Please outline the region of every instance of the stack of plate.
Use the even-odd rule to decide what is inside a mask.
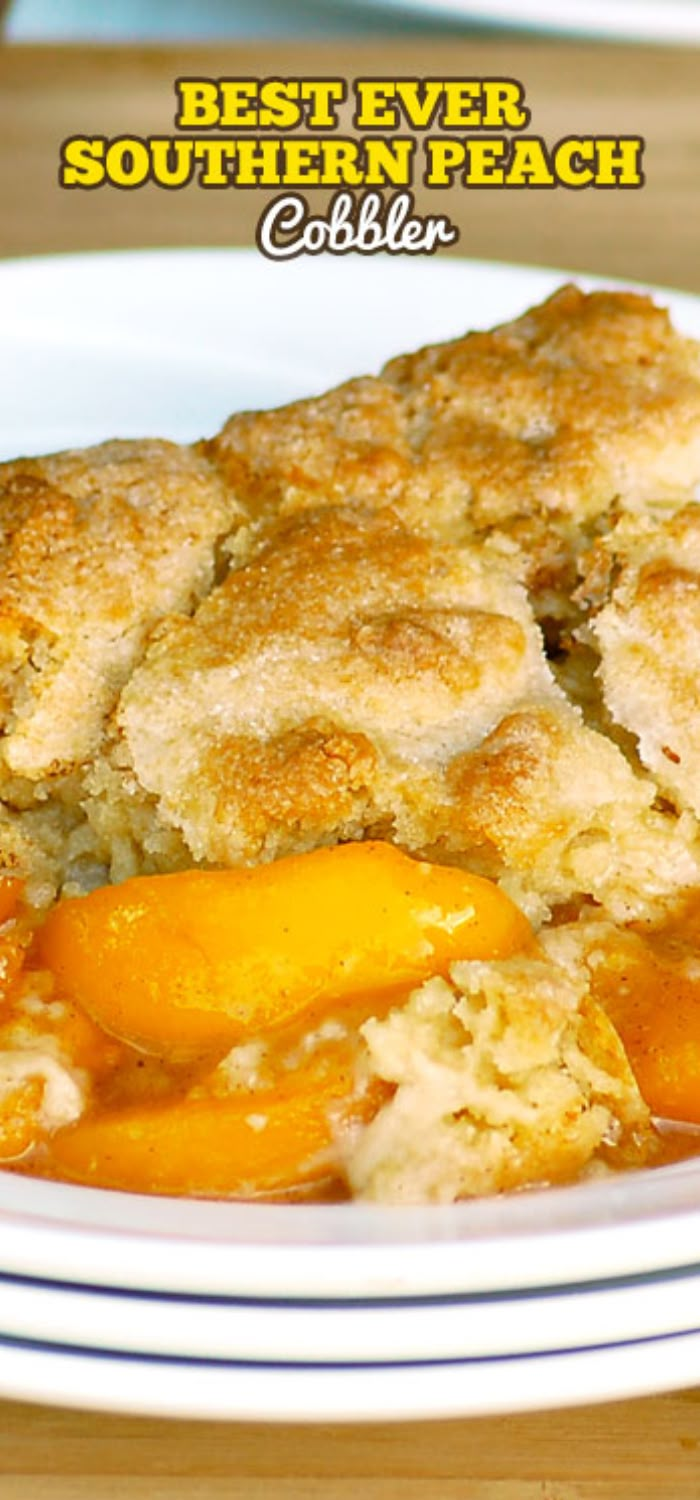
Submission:
[[[445,1208],[383,1209],[361,1205],[271,1206],[149,1199],[4,1176],[0,1182],[0,1394],[113,1410],[158,1414],[273,1420],[367,1420],[515,1411],[686,1386],[700,1380],[700,1179],[696,1162],[615,1180]]]
[[[270,1420],[385,1419],[511,1411],[680,1387],[700,1378],[700,1171],[700,1161],[620,1179],[443,1209],[376,1209],[358,1205],[278,1206],[219,1204],[138,1198],[0,1175],[0,1395],[135,1412]],[[212,251],[80,256],[0,265],[3,358],[0,368],[0,449],[6,455],[153,432],[185,439],[213,432],[231,410],[298,397],[369,368],[399,350],[516,315],[553,289],[563,273],[459,262],[305,258],[280,268],[253,254]],[[700,337],[699,300],[674,294],[666,297],[681,328]]]

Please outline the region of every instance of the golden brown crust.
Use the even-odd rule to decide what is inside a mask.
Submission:
[[[637,737],[638,754],[665,793],[681,806],[700,816],[700,749],[697,726],[700,721],[700,504],[688,504],[664,517],[627,518],[596,548],[582,592],[603,608],[591,619],[590,634],[601,656],[600,673],[606,704],[614,720]]]
[[[413,848],[429,841],[444,768],[456,748],[477,743],[510,706],[532,692],[556,693],[522,589],[469,548],[444,547],[406,531],[391,514],[329,508],[289,520],[248,563],[233,571],[189,621],[180,620],[161,630],[122,696],[118,722],[139,783],[159,799],[160,815],[182,831],[195,857],[217,862],[251,861],[388,826]]]
[[[405,430],[403,401],[390,385],[378,378],[357,378],[317,398],[295,402],[281,409],[238,414],[231,417],[218,436],[204,446],[207,453],[221,468],[229,484],[243,498],[253,517],[283,516],[306,508],[349,503],[383,507],[398,503],[411,471],[412,454]]]
[[[635,505],[663,492],[687,491],[700,474],[700,359],[696,345],[674,333],[667,315],[647,298],[630,293],[583,293],[571,285],[512,323],[392,360],[378,379],[354,380],[319,398],[271,412],[234,415],[207,449],[253,514],[265,517],[325,504],[390,505],[408,525],[426,535],[451,539],[496,531],[517,548],[526,574],[542,601],[541,614],[573,579],[571,560],[587,537],[579,532],[615,504]]]
[[[640,903],[696,877],[695,828],[653,809],[655,786],[637,775],[611,737],[594,694],[590,647],[580,693],[577,648],[554,682],[532,614],[576,615],[571,596],[579,553],[627,507],[652,513],[658,488],[685,487],[700,471],[700,356],[648,299],[625,293],[584,294],[570,286],[511,324],[393,360],[382,374],[278,411],[236,416],[199,452],[161,443],[127,443],[4,466],[5,585],[0,597],[0,688],[6,799],[20,810],[39,797],[62,799],[70,811],[67,863],[92,860],[119,874],[191,862],[245,862],[369,833],[518,875],[540,899],[576,895],[630,910],[631,848],[636,837],[643,852]],[[607,876],[595,856],[609,807],[617,820]],[[567,692],[584,705],[600,733],[593,734],[567,704]],[[606,597],[606,562],[595,587]],[[532,589],[529,603],[517,578],[523,573]],[[244,516],[251,524],[223,542]]]
[[[490,858],[495,876],[511,870],[539,890],[548,904],[588,895],[622,921],[652,913],[657,902],[662,908],[670,893],[693,887],[700,881],[700,867],[693,828],[678,825],[674,818],[654,808],[655,787],[635,774],[614,742],[584,725],[567,703],[533,703],[505,716],[477,748],[454,758],[448,774],[454,801],[448,813],[444,837],[449,848],[474,847]]]
[[[213,582],[215,540],[233,526],[241,511],[212,468],[190,450],[160,441],[109,442],[92,449],[45,458],[20,460],[0,466],[0,699],[4,729],[2,756],[6,772],[35,781],[65,773],[94,750],[106,715],[143,648],[146,633],[165,612],[188,608]]]
[[[382,373],[282,410],[233,416],[216,438],[194,450],[156,441],[123,443],[0,466],[0,852],[6,868],[30,875],[29,895],[37,902],[108,879],[199,865],[251,863],[347,839],[379,837],[501,878],[540,924],[565,906],[577,923],[539,932],[538,948],[503,962],[458,965],[366,1032],[370,1069],[396,1088],[349,1161],[350,1181],[361,1196],[426,1201],[574,1177],[627,1139],[644,1155],[650,1124],[620,1044],[589,991],[589,951],[608,924],[582,918],[596,906],[617,924],[654,917],[700,881],[700,761],[694,744],[700,709],[700,507],[686,493],[700,474],[700,354],[645,297],[566,289],[511,324],[392,360]],[[638,739],[646,773],[624,733],[613,738],[594,684],[597,652],[608,710]],[[535,616],[550,626],[549,650],[568,653],[553,676]],[[590,616],[586,640],[568,635],[585,608]],[[582,555],[592,545],[582,591],[574,595]],[[658,803],[658,787],[694,813]]]

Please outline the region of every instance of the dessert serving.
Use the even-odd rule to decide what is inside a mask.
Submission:
[[[700,604],[700,352],[646,296],[565,288],[511,324],[391,360],[382,373],[278,410],[233,415],[216,437],[193,446],[131,440],[0,466],[0,799],[0,1158],[5,1169],[109,1188],[180,1195],[442,1202],[658,1164],[700,1147]]]

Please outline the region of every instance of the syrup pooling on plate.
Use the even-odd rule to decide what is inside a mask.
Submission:
[[[215,438],[192,449],[154,442],[118,444],[0,467],[3,530],[0,589],[0,848],[5,868],[25,881],[27,904],[8,920],[2,1055],[8,1154],[20,1169],[158,1191],[256,1194],[341,1177],[355,1195],[389,1201],[444,1201],[656,1160],[652,1109],[693,1116],[683,1048],[693,1024],[692,960],[671,961],[659,936],[700,888],[700,853],[691,748],[679,729],[676,692],[664,671],[670,615],[693,636],[695,485],[700,477],[700,353],[646,297],[566,288],[513,323],[392,360],[381,373],[276,412],[235,415]],[[408,856],[413,880],[434,881],[437,898],[418,924],[380,894]],[[666,1028],[638,1019],[663,969]],[[637,621],[653,670],[626,681]],[[673,1057],[674,1094],[648,1060],[657,1053]],[[475,948],[465,913],[475,907],[490,946]],[[463,883],[461,903],[440,894]],[[281,901],[295,923],[274,917]]]

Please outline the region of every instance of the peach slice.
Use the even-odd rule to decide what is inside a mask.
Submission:
[[[594,971],[593,991],[608,1014],[620,1037],[644,1100],[655,1116],[700,1125],[700,980],[671,960],[651,951],[644,945],[630,940],[627,946]]]
[[[78,1182],[142,1193],[252,1197],[312,1188],[339,1177],[333,1144],[338,1134],[375,1113],[387,1090],[377,1081],[364,1092],[357,1089],[355,1074],[356,1045],[347,1040],[331,1045],[305,1066],[278,1074],[274,1086],[252,1092],[242,1091],[223,1097],[184,1097],[89,1114],[55,1134],[48,1146],[50,1175]]]
[[[0,1000],[5,1001],[12,990],[12,986],[19,975],[23,965],[28,941],[28,933],[20,930],[20,924],[14,923],[8,930],[0,933]],[[20,903],[24,892],[24,883],[18,878],[0,875],[0,926],[8,923],[19,914]]]
[[[340,1013],[346,997],[409,987],[430,975],[445,973],[455,959],[505,956],[531,942],[531,928],[520,911],[495,884],[457,869],[418,861],[383,842],[364,842],[320,850],[251,869],[188,872],[135,879],[56,904],[39,935],[39,958],[55,975],[59,992],[74,999],[111,1034],[148,1050],[175,1055],[221,1047],[286,1024],[323,1002],[329,1013]]]

